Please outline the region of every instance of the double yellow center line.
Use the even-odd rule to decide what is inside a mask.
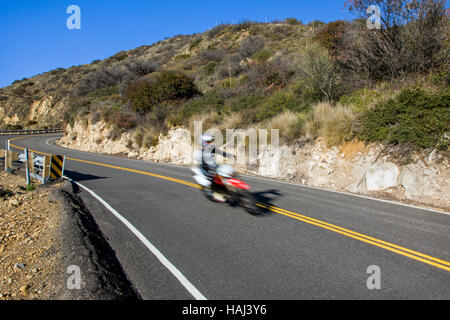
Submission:
[[[257,205],[274,213],[277,213],[293,219],[331,231],[378,247],[427,264],[450,272],[450,262],[427,255],[404,247],[400,246],[369,236],[341,227],[316,219],[309,217],[274,206],[261,203]],[[106,164],[66,157],[67,160],[115,169],[149,176],[160,179],[177,183],[191,187],[200,189],[201,187],[197,184],[182,180],[143,171]],[[45,155],[51,155],[39,151],[31,150],[29,151]],[[23,150],[24,148],[11,144],[11,146]],[[10,139],[13,140],[24,139],[25,137]]]

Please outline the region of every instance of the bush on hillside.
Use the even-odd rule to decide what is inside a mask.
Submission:
[[[108,120],[111,123],[117,125],[117,127],[122,129],[124,130],[128,130],[134,128],[136,125],[136,116],[132,114],[124,112],[120,110],[116,112],[111,114]]]
[[[82,79],[76,90],[77,96],[82,96],[96,90],[108,87],[113,87],[122,85],[124,83],[129,83],[138,78],[155,71],[159,68],[159,64],[150,60],[146,61],[135,59],[130,59],[120,63],[107,67],[102,66],[97,70],[90,73]]]
[[[286,24],[291,25],[301,25],[303,24],[302,21],[299,20],[293,17],[289,18],[288,17],[285,21]]]
[[[299,100],[296,99],[292,94],[284,92],[278,92],[269,98],[263,105],[257,114],[255,118],[259,121],[263,121],[267,119],[271,118],[283,112],[288,111],[298,112],[303,110]]]
[[[251,56],[262,49],[263,49],[264,45],[264,39],[262,36],[258,35],[256,36],[250,36],[243,40],[241,44],[239,49],[239,53],[244,57],[247,58]]]
[[[227,50],[223,48],[218,48],[220,49],[209,49],[201,51],[197,56],[201,63],[206,64],[212,62],[221,62],[227,53]]]
[[[188,99],[200,93],[192,79],[182,73],[170,72],[163,72],[157,76],[153,82],[143,81],[132,83],[128,88],[125,95],[125,101],[130,102],[132,110],[136,112],[146,112],[150,111],[158,104],[165,102],[174,102],[185,99]]]
[[[255,87],[283,87],[287,85],[295,74],[295,72],[291,65],[284,59],[280,57],[278,57],[263,63],[259,63],[251,65],[247,73],[247,77],[249,84]]]
[[[217,92],[214,91],[207,93],[200,97],[192,100],[186,103],[179,108],[178,113],[179,119],[185,122],[189,120],[193,115],[207,113],[213,111],[219,111],[223,109],[224,105],[224,100]]]
[[[421,89],[405,89],[395,98],[379,104],[375,108],[367,110],[360,118],[361,129],[357,137],[362,140],[371,142],[378,141],[388,142],[394,144],[408,143],[420,148],[437,147],[443,150],[447,150],[449,143],[448,139],[444,138],[445,133],[450,132],[450,92],[448,89],[437,93],[432,93],[426,92]]]
[[[296,73],[301,80],[306,90],[309,90],[313,96],[317,96],[319,100],[335,101],[340,95],[341,87],[342,83],[334,63],[326,49],[316,43],[310,43],[305,48],[303,52],[295,63],[296,65]]]
[[[344,44],[344,38],[343,40],[345,30],[346,22],[342,21],[334,21],[336,22],[331,22],[323,26],[314,37],[313,39],[317,41],[328,50],[333,57],[335,57],[340,54],[342,47]]]

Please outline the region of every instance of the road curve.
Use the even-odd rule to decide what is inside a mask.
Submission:
[[[238,208],[207,202],[194,185],[188,168],[92,154],[66,149],[54,145],[55,135],[40,135],[20,138],[11,142],[16,146],[29,148],[51,154],[64,154],[72,160],[66,160],[66,175],[92,190],[113,207],[137,229],[208,299],[450,299],[450,215],[361,197],[250,177],[245,177],[259,201],[268,209],[261,215],[253,216]],[[193,299],[192,295],[119,220],[105,210],[95,218],[110,242],[130,279],[145,299]],[[381,289],[369,290],[367,286],[368,266],[379,266],[381,273]],[[87,205],[103,207],[92,198]],[[0,137],[1,146],[11,137]]]

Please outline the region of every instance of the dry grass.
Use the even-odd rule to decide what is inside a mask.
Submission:
[[[220,115],[215,111],[211,112],[199,115],[199,114],[195,115],[192,117],[190,122],[189,123],[189,129],[193,135],[194,131],[194,122],[197,121],[201,121],[202,123],[202,128],[203,132],[213,128],[217,128],[219,124],[220,124],[222,120]]]
[[[313,109],[309,119],[306,124],[306,131],[314,137],[320,136],[326,140],[329,146],[335,146],[351,140],[353,137],[353,124],[356,119],[351,107],[339,105],[335,107],[331,106],[329,103],[323,102],[316,105]]]
[[[159,132],[155,127],[151,126],[142,126],[137,129],[134,135],[133,140],[137,145],[143,148],[148,148],[156,145],[159,141]],[[131,143],[132,145],[132,140]]]
[[[324,119],[323,125],[318,134],[323,137],[327,142],[329,146],[334,146],[339,145],[343,143],[352,139],[354,135],[352,130],[355,117],[353,112],[351,108],[338,105],[337,107],[333,108],[331,113]]]
[[[332,112],[333,108],[329,103],[325,102],[321,102],[316,105],[312,109],[309,119],[306,123],[306,132],[315,138],[319,135],[319,131],[322,127],[327,118]]]
[[[286,111],[282,113],[269,120],[268,125],[268,129],[275,129],[279,130],[279,136],[282,137],[287,138],[292,137],[294,136],[294,132],[295,130],[294,125],[297,119],[297,114],[294,113],[290,111]]]
[[[238,113],[232,113],[232,114],[225,116],[221,125],[221,129],[242,129],[241,126],[242,126],[243,118],[242,114]]]

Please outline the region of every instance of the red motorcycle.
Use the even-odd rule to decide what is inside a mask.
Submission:
[[[251,214],[259,214],[259,208],[253,196],[249,191],[252,187],[235,177],[235,169],[228,165],[223,165],[218,168],[216,173],[214,176],[210,177],[201,169],[197,167],[191,169],[194,173],[194,180],[202,187],[202,191],[209,200],[217,202],[230,202],[242,206]]]

